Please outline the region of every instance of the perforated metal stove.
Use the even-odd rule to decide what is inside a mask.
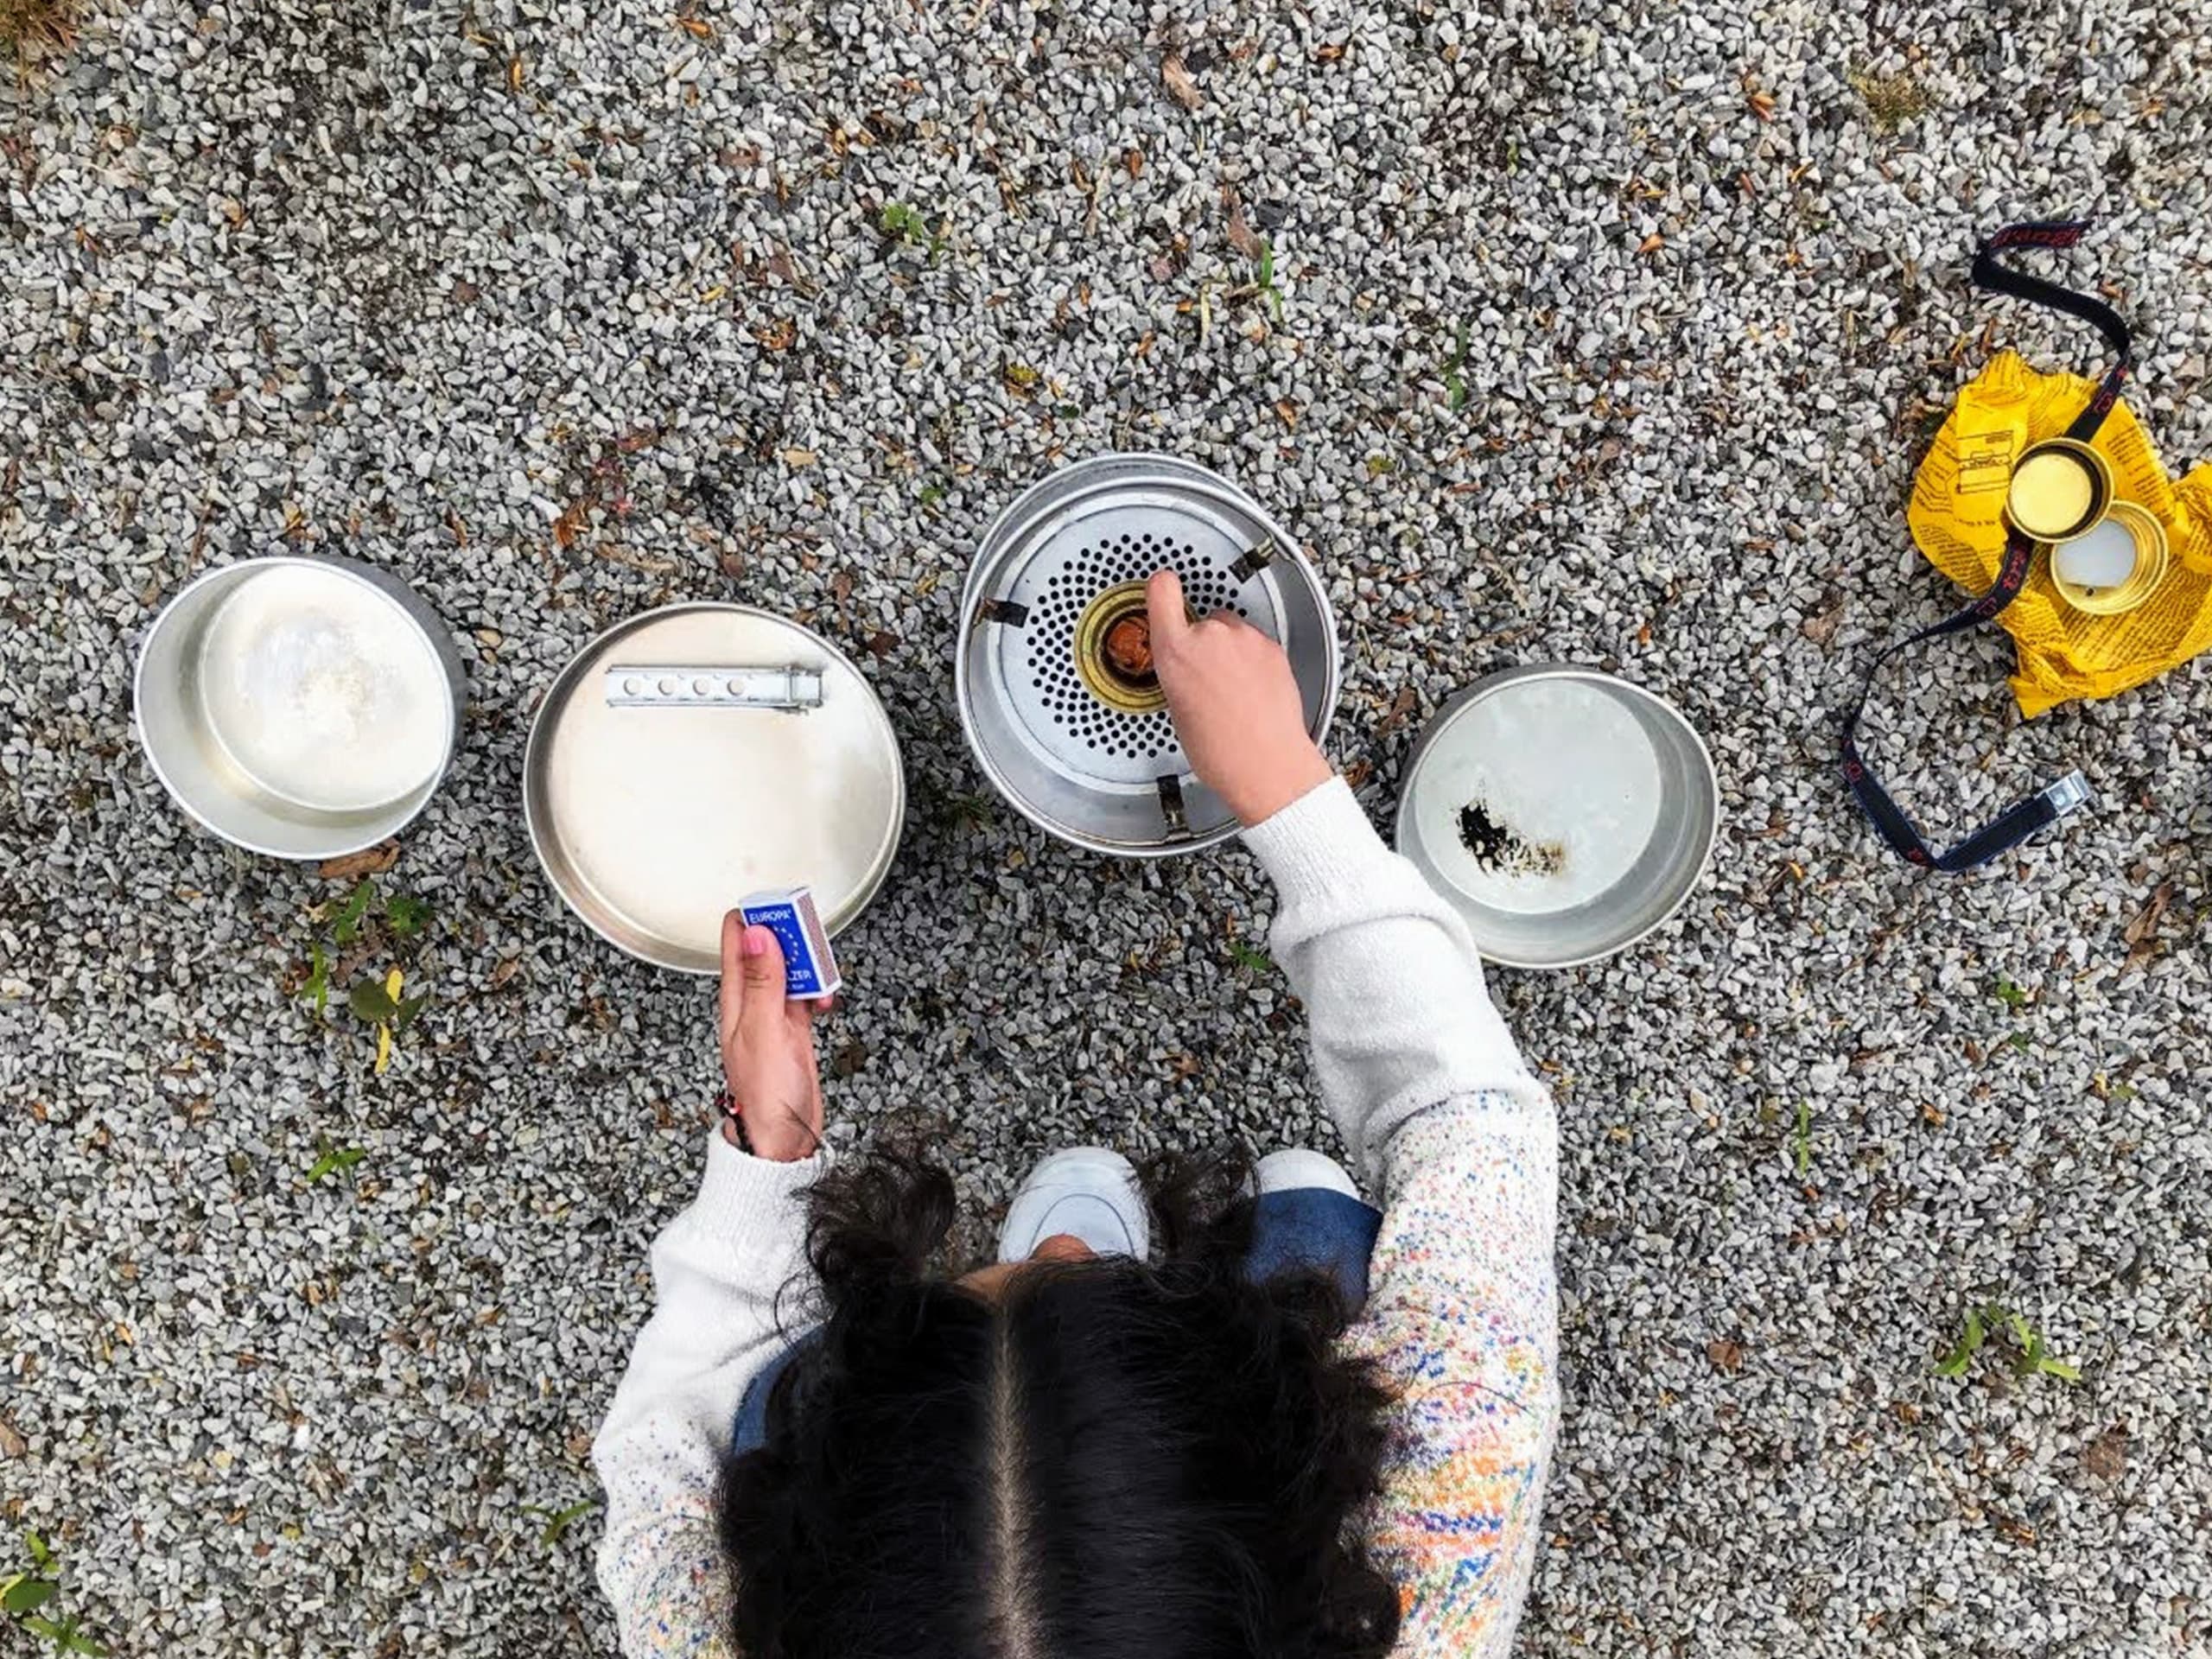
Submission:
[[[1217,842],[1236,829],[1230,810],[1192,776],[1144,650],[1144,581],[1162,564],[1177,569],[1194,613],[1231,609],[1284,645],[1301,690],[1309,732],[1320,739],[1338,695],[1339,652],[1325,593],[1312,566],[1282,528],[1245,493],[1202,467],[1163,454],[1113,454],[1070,465],[1025,492],[988,528],[965,584],[956,676],[961,721],[979,765],[1014,807],[1054,836],[1096,850],[1130,856],[1163,856]]]

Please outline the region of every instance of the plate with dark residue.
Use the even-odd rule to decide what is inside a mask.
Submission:
[[[1408,764],[1395,831],[1396,846],[1463,915],[1485,958],[1510,967],[1558,968],[1588,963],[1625,947],[1664,922],[1683,902],[1707,863],[1718,823],[1718,785],[1706,747],[1678,710],[1650,692],[1596,671],[1551,664],[1504,671],[1482,680],[1450,698],[1424,733]]]

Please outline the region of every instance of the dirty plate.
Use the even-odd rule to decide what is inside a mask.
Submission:
[[[649,612],[601,634],[565,668],[540,705],[525,755],[524,806],[532,842],[551,883],[584,922],[621,949],[658,965],[698,974],[717,970],[721,918],[738,899],[761,891],[809,886],[832,934],[851,923],[880,887],[899,843],[906,797],[898,741],[880,701],[851,659],[810,630],[764,611],[733,604],[685,604]]]
[[[1424,733],[1408,763],[1395,828],[1395,845],[1462,914],[1486,959],[1516,968],[1565,968],[1589,963],[1627,946],[1664,922],[1685,900],[1707,862],[1718,828],[1718,785],[1707,750],[1686,719],[1660,697],[1596,671],[1555,664],[1515,669],[1485,678],[1450,698]]]

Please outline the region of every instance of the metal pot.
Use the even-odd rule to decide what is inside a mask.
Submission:
[[[226,841],[259,853],[290,859],[321,860],[369,848],[407,825],[431,798],[454,756],[466,695],[461,662],[441,618],[406,585],[373,565],[327,555],[263,556],[207,571],[177,592],[155,620],[142,645],[133,683],[137,729],[156,777],[191,817]]]
[[[987,529],[963,587],[955,683],[962,726],[981,769],[1015,810],[1058,837],[1096,852],[1156,858],[1208,847],[1236,833],[1234,813],[1191,773],[1155,682],[1116,651],[1116,631],[1142,613],[1142,582],[1162,564],[1177,569],[1193,611],[1233,610],[1284,645],[1300,685],[1309,732],[1320,741],[1338,696],[1340,655],[1321,580],[1287,531],[1249,495],[1205,468],[1170,455],[1110,454],[1065,467],[1025,491]]]
[[[1494,673],[1447,698],[1417,743],[1405,766],[1394,842],[1461,914],[1485,958],[1515,968],[1567,968],[1592,962],[1624,948],[1661,925],[1684,903],[1709,861],[1719,817],[1717,776],[1703,741],[1681,714],[1656,695],[1592,669],[1541,664]]]

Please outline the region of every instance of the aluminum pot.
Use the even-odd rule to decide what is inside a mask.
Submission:
[[[1718,779],[1705,744],[1681,712],[1655,694],[1595,670],[1554,663],[1516,668],[1489,676],[1449,697],[1420,737],[1403,770],[1395,844],[1459,912],[1484,957],[1508,967],[1557,969],[1582,965],[1621,950],[1660,926],[1682,906],[1709,861],[1719,821]]]
[[[461,660],[441,618],[402,581],[354,558],[322,555],[257,557],[206,571],[170,598],[143,638],[134,677],[135,724],[154,774],[191,818],[224,839],[250,850],[286,859],[323,860],[372,847],[410,823],[434,794],[454,756],[466,690]]]

